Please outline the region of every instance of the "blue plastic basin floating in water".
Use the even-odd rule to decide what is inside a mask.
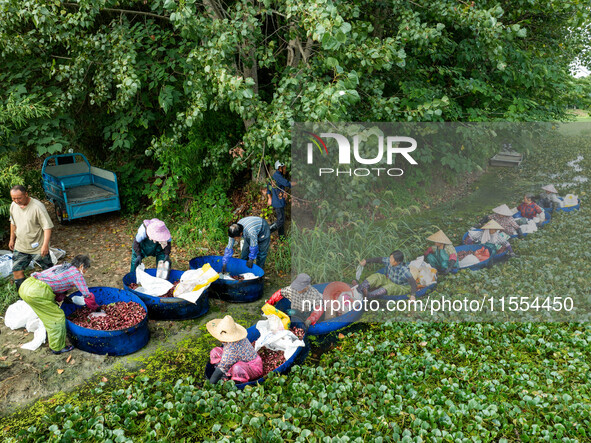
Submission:
[[[363,304],[360,304],[360,309],[356,310],[352,310],[342,315],[326,321],[317,322],[315,325],[311,325],[308,329],[307,334],[315,336],[327,334],[346,327],[353,323],[358,321],[363,316]],[[329,283],[325,283],[321,284],[312,285],[321,293],[323,293]]]
[[[491,251],[489,247],[479,244],[474,244],[470,245],[461,245],[455,247],[457,253],[464,251],[469,251],[474,252],[484,247],[491,253]],[[491,263],[492,254],[488,259],[467,267],[463,268],[459,268],[459,270],[468,269],[473,270],[478,270],[483,268],[487,266]],[[451,273],[457,273],[457,271]]]
[[[122,330],[110,331],[103,331],[90,329],[79,326],[67,319],[68,316],[81,307],[74,304],[63,303],[61,307],[66,316],[66,325],[67,335],[74,346],[84,351],[96,354],[118,356],[126,355],[137,351],[145,346],[149,340],[148,315],[137,325]],[[88,289],[94,294],[98,306],[118,302],[135,302],[142,306],[147,314],[147,306],[137,297],[121,289],[106,287],[92,287]],[[71,295],[81,295],[79,290]]]
[[[502,259],[505,258],[508,252],[508,249],[505,249],[502,253],[493,255],[493,259],[496,263],[497,262]],[[462,240],[463,243],[466,244],[465,242],[468,237],[468,232],[466,232],[463,237]],[[518,235],[513,235],[509,237],[511,238],[515,238],[519,236]],[[479,245],[482,243],[472,243],[472,245]],[[473,229],[476,231],[483,231],[480,229]],[[523,233],[523,237],[527,236],[526,232],[524,235]]]
[[[551,221],[551,213],[546,209],[544,209],[545,215],[545,220],[540,223],[537,224],[538,228],[539,227],[543,226],[547,224]],[[513,213],[513,218],[522,218],[520,213],[519,211],[514,214]]]
[[[272,371],[281,374],[287,372],[295,363],[299,364],[303,362],[309,351],[309,345],[305,336],[304,339],[306,347],[299,347],[291,357]],[[256,341],[260,336],[260,333],[257,329],[255,324],[247,329],[247,338],[252,342]],[[237,389],[244,389],[246,386],[260,384],[265,381],[266,375],[259,379],[244,383],[236,384]],[[208,362],[205,369],[205,377],[209,379],[215,370],[215,366]],[[292,319],[292,325],[304,329],[303,322],[297,321]]]
[[[198,318],[206,314],[209,309],[209,288],[204,291],[196,303],[192,303],[183,299],[174,297],[157,297],[145,294],[130,288],[129,285],[136,282],[136,277],[135,273],[127,273],[123,279],[123,284],[126,291],[140,298],[147,306],[149,318],[157,320],[181,320]],[[168,281],[172,282],[179,281],[184,271],[174,270],[170,270]],[[157,269],[145,269],[150,276],[155,276]]]
[[[363,304],[360,304],[359,310],[352,310],[347,313],[329,320],[317,322],[316,324],[309,327],[307,331],[307,335],[317,336],[330,333],[346,327],[360,319],[363,314]],[[291,303],[288,299],[284,298],[274,305],[279,311],[287,312],[291,307]],[[321,293],[323,293],[329,283],[325,283],[321,284],[312,285]]]
[[[469,235],[469,232],[467,232],[463,235],[462,240],[462,244],[464,244],[465,245]],[[516,238],[519,236],[516,234],[512,235],[510,235],[510,238]],[[483,231],[480,229],[472,229],[470,230],[479,231]],[[524,232],[523,237],[525,237],[529,234],[525,233]]]
[[[222,279],[220,278],[212,283],[209,289],[211,296],[216,296],[225,301],[235,303],[243,303],[256,301],[262,297],[264,286],[264,270],[255,264],[250,269],[246,265],[246,261],[238,258],[230,258],[227,267],[227,272],[233,275],[237,275],[247,273],[253,273],[257,278],[243,281]],[[190,269],[198,269],[209,263],[216,272],[221,273],[222,269],[222,256],[202,256],[190,260],[189,265]]]
[[[559,208],[555,209],[558,211],[565,212],[570,212],[581,209],[580,208],[580,206],[581,202],[579,198],[578,200],[578,204],[574,206]],[[559,196],[560,200],[563,200],[563,198]]]

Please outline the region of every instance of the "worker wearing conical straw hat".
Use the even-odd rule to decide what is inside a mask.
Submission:
[[[541,206],[545,208],[550,208],[555,209],[563,207],[564,203],[562,199],[559,197],[558,192],[554,185],[550,184],[551,185],[546,185],[541,188],[543,191],[540,195],[539,201]]]
[[[502,248],[506,248],[510,257],[516,256],[515,255],[509,242],[509,235],[503,232],[503,228],[496,220],[491,220],[483,226],[481,231],[471,231],[471,234],[476,234],[480,232],[480,239],[475,241],[475,243],[484,244],[491,249],[493,255],[500,253]],[[474,240],[475,236],[471,236]]]
[[[453,269],[458,267],[457,253],[450,240],[442,230],[439,231],[426,238],[433,243],[434,241],[434,245],[429,247],[424,254],[425,260],[432,266],[440,272],[446,274],[452,271]]]
[[[503,231],[510,236],[517,235],[521,237],[522,233],[519,226],[513,217],[513,213],[507,205],[503,204],[493,209],[493,214],[489,216],[489,220],[493,220],[502,226]]]
[[[216,347],[210,353],[210,363],[216,366],[215,370],[209,379],[212,384],[217,383],[222,377],[226,376],[235,381],[240,383],[258,379],[263,375],[263,366],[261,358],[257,353],[248,338],[246,329],[242,326],[236,323],[230,315],[226,315],[223,319],[216,319],[209,321],[206,325],[208,332],[215,338],[222,342],[222,347]]]

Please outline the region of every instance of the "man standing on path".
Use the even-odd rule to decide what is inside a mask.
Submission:
[[[284,230],[285,219],[286,189],[297,183],[292,183],[285,178],[286,171],[286,167],[281,161],[275,161],[275,171],[272,177],[275,185],[268,187],[268,192],[272,197],[272,205],[277,221],[270,226],[271,232],[278,231],[278,235],[282,238],[285,234],[285,228]]]
[[[24,186],[18,185],[11,188],[10,194],[13,202],[10,207],[10,233],[9,248],[13,253],[13,274],[17,291],[25,278],[24,271],[34,259],[44,271],[53,266],[49,253],[49,246],[53,224],[45,207],[39,200],[30,197]]]

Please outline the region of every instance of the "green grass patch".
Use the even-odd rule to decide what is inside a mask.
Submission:
[[[5,313],[8,306],[14,303],[20,299],[17,291],[11,276],[6,278],[0,279],[0,312]]]

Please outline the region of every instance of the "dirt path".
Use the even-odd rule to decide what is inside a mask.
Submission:
[[[184,338],[201,334],[199,327],[207,321],[226,311],[236,316],[258,316],[264,299],[271,294],[276,284],[268,280],[264,298],[256,302],[242,305],[228,305],[217,300],[210,300],[210,312],[205,316],[196,320],[178,321],[149,321],[150,340],[147,346],[138,352],[126,357],[114,357],[92,354],[76,349],[69,353],[56,356],[51,353],[46,343],[36,351],[23,350],[19,346],[32,340],[33,334],[23,329],[12,331],[4,325],[3,317],[0,317],[0,415],[8,413],[34,400],[72,389],[96,376],[108,375],[116,369],[132,369],[141,367],[144,359],[161,347],[172,347]],[[53,208],[48,205],[48,210],[54,221],[55,227],[53,231],[51,245],[67,251],[66,259],[72,259],[77,253],[91,256],[92,266],[85,276],[89,286],[105,286],[123,289],[122,279],[129,271],[133,236],[137,228],[117,213],[107,214],[80,219],[68,225],[61,225],[55,220]],[[199,255],[194,251],[175,250],[173,243],[172,255],[174,269],[187,270],[189,259]],[[154,267],[154,259],[150,258],[146,260],[147,267]]]

